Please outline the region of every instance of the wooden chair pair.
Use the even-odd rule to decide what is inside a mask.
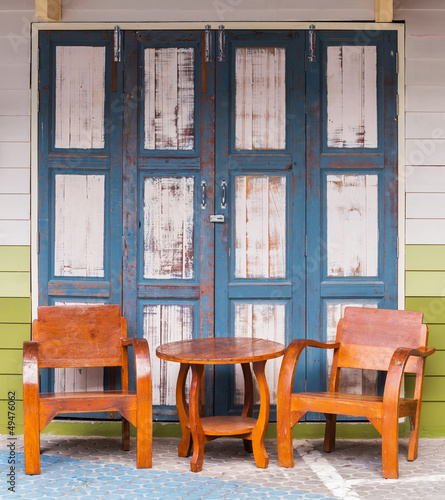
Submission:
[[[33,323],[32,341],[24,342],[23,355],[25,473],[30,474],[40,474],[40,433],[57,414],[106,411],[119,411],[122,416],[122,442],[124,450],[130,450],[130,421],[137,429],[137,468],[146,468],[152,466],[152,405],[150,359],[148,345],[145,339],[127,338],[127,327],[125,318],[121,317],[119,305],[94,305],[74,306],[58,306],[38,307],[38,317]],[[39,393],[39,368],[81,367],[121,367],[121,390],[89,392],[53,393]],[[136,392],[129,391],[128,356],[127,351],[129,346],[133,346],[136,375]]]
[[[283,358],[278,385],[277,420],[278,460],[280,466],[293,467],[292,428],[307,412],[320,412],[326,416],[324,451],[330,452],[335,450],[336,419],[338,414],[366,417],[382,436],[382,475],[386,478],[398,478],[398,445],[399,417],[409,417],[411,430],[409,439],[408,460],[416,460],[418,451],[419,429],[425,361],[426,357],[434,353],[436,349],[427,347],[428,329],[422,322],[422,313],[418,312],[348,307],[338,324],[336,341],[325,343],[302,339],[294,340],[288,347]],[[293,393],[292,389],[295,370],[300,355],[307,346],[334,350],[329,391],[320,393]],[[340,373],[343,368],[387,371],[383,397],[338,392]],[[399,397],[405,372],[415,374],[414,394],[412,398]]]

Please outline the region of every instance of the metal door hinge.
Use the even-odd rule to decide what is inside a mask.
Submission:
[[[304,253],[304,257],[307,257],[307,235],[305,235],[305,246]]]
[[[113,44],[114,48],[113,53],[113,58],[114,62],[121,62],[121,30],[119,26],[115,26],[114,29],[114,33]]]
[[[213,59],[212,42],[211,25],[206,25],[205,28],[205,61],[210,63]]]
[[[399,114],[399,96],[400,95],[396,94],[396,115],[398,118]]]
[[[396,52],[396,74],[399,74],[399,54],[400,53]]]
[[[40,231],[38,231],[37,236],[36,246],[37,254],[40,254]]]
[[[218,62],[226,62],[226,56],[225,37],[225,27],[221,24],[218,29]]]
[[[316,36],[315,25],[310,25],[309,28],[309,44],[308,61],[311,62],[316,62],[317,58],[316,49]]]
[[[40,89],[38,89],[37,94],[37,112],[41,111],[40,110]]]

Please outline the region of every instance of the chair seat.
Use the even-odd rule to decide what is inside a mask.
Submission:
[[[354,394],[335,392],[324,392],[320,393],[312,392],[304,392],[291,395],[291,407],[292,411],[300,410],[309,406],[313,412],[340,414],[355,416],[362,416],[378,418],[382,418],[383,397],[375,395],[370,395]],[[401,417],[415,414],[417,406],[417,400],[408,398],[399,398],[399,416]]]
[[[137,426],[136,412],[137,410],[137,397],[135,392],[123,390],[124,391],[90,391],[78,392],[56,393],[45,393],[41,394],[39,399],[40,417],[40,431],[58,414],[63,413],[76,413],[106,411],[118,411],[129,421],[135,426]]]
[[[136,391],[118,390],[111,390],[109,391],[87,391],[56,393],[40,393],[40,400],[49,400],[53,402],[57,400],[64,401],[68,399],[77,400],[93,399],[100,398],[105,400],[109,398],[118,397],[116,398],[132,397],[136,396]]]

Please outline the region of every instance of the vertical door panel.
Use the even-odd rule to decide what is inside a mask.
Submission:
[[[86,303],[120,303],[121,291],[122,191],[122,120],[120,103],[122,91],[121,68],[111,61],[112,35],[110,31],[85,32],[71,31],[40,32],[39,39],[40,62],[39,77],[40,109],[39,114],[39,305]],[[63,390],[94,390],[114,383],[102,369],[66,369],[41,371],[42,391]]]
[[[214,144],[214,85],[210,65],[202,65],[202,32],[141,32],[126,32],[125,47],[125,88],[128,93],[124,117],[124,252],[123,261],[124,269],[123,308],[129,327],[137,336],[147,338],[150,347],[153,378],[153,400],[156,418],[171,420],[176,418],[175,400],[176,382],[179,365],[157,359],[154,351],[162,343],[211,336],[213,332],[213,228],[208,219],[213,206]],[[209,373],[206,396],[209,401],[212,394],[212,382]],[[206,188],[204,195],[200,192],[203,181]],[[206,208],[201,208],[202,195],[205,199]]]
[[[285,344],[286,340],[286,303],[259,302],[247,303],[234,301],[234,336],[266,339]],[[277,395],[278,376],[281,363],[281,358],[270,360],[266,363],[266,377],[269,387],[271,404],[276,405]],[[244,401],[244,379],[240,365],[235,365],[235,405],[242,405]],[[260,404],[259,393],[256,384],[254,387],[254,404]]]
[[[396,68],[396,37],[394,32],[381,32],[366,44],[358,45],[353,33],[343,32],[318,32],[317,37],[317,62],[307,62],[306,85],[314,91],[306,94],[307,106],[308,227],[307,238],[308,255],[318,264],[307,275],[308,303],[307,314],[307,337],[322,340],[334,338],[336,326],[346,305],[397,308],[397,137],[396,96],[397,81]],[[329,382],[327,376],[333,353],[326,353],[327,360],[311,349],[308,353],[307,388],[312,391],[325,390]],[[350,392],[374,392],[381,387],[377,372],[360,374],[352,370],[343,370],[341,389]],[[309,415],[307,419],[321,419],[321,415]]]
[[[195,78],[195,52],[193,48],[167,47],[169,48],[146,48],[144,62],[145,66],[144,81],[144,100],[145,104],[144,115],[144,145],[145,149],[190,150],[194,148]]]
[[[73,175],[57,174],[55,178],[55,224],[54,247],[54,276],[104,277],[104,253],[105,197],[105,175]]]
[[[357,174],[349,175],[327,175],[326,180],[327,255],[327,277],[341,277],[378,276],[379,213],[378,206],[378,176]]]
[[[301,98],[304,91],[304,38],[297,32],[231,32],[226,33],[227,61],[217,64],[216,113],[216,169],[215,210],[224,215],[224,223],[215,225],[215,336],[256,337],[274,340],[286,344],[300,332],[304,332],[304,273],[295,272],[294,264],[304,262],[304,228],[305,224],[304,195],[304,103]],[[215,386],[218,397],[215,402],[216,413],[239,412],[243,390],[242,373],[239,366],[232,370],[217,366],[215,370]],[[280,360],[266,362],[267,377],[273,404],[276,400],[276,389],[280,364]],[[219,207],[226,182],[229,194],[226,208]],[[256,405],[259,396],[255,393]]]
[[[143,250],[144,268],[143,279],[194,279],[194,273],[194,182],[194,177],[146,177],[144,183],[144,239]]]
[[[175,341],[192,339],[194,335],[194,306],[190,304],[169,304],[148,304],[143,306],[143,336],[147,339],[151,353],[154,353],[157,347],[162,344]],[[176,363],[171,363],[152,356],[153,405],[176,406],[176,382],[180,365]],[[187,385],[187,393],[189,387],[188,382]]]
[[[83,46],[71,46],[57,45],[56,50],[55,87],[55,148],[77,148],[84,149],[103,148],[105,143],[105,47]]]

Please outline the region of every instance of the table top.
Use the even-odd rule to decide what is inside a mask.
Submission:
[[[156,355],[160,358],[171,361],[196,364],[225,364],[246,363],[265,360],[275,358],[284,354],[285,348],[283,344],[268,340],[251,338],[218,337],[218,338],[194,339],[174,342],[161,345],[156,350]]]

